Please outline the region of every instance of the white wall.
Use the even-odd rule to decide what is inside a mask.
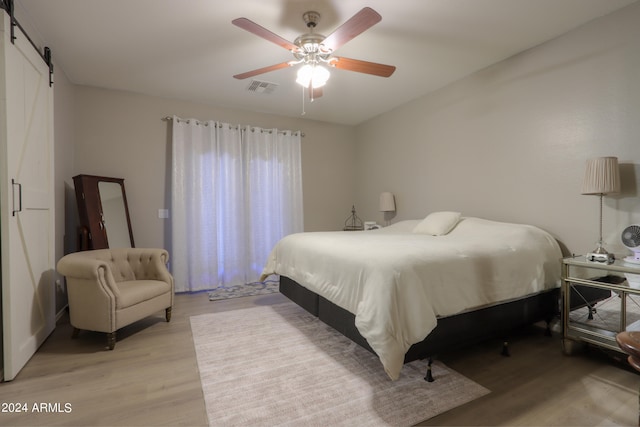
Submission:
[[[394,220],[421,218],[430,212],[440,210],[457,210],[468,216],[535,224],[551,232],[574,253],[584,253],[595,248],[598,232],[598,197],[580,195],[586,158],[610,155],[618,157],[621,164],[623,192],[618,197],[605,197],[604,226],[605,241],[624,251],[619,242],[620,231],[629,223],[640,222],[640,200],[638,196],[640,177],[640,4],[635,4],[618,12],[591,22],[560,37],[474,74],[428,96],[423,97],[360,125],[357,130],[357,202],[366,218],[382,220],[382,214],[376,211],[379,192],[390,191],[396,195],[397,213]]]
[[[67,179],[73,172],[74,162],[74,140],[75,108],[74,86],[68,80],[63,71],[54,67],[54,160],[55,192],[56,250],[55,259],[58,260],[76,246],[76,236],[74,227],[77,225],[75,197],[74,191]],[[60,288],[56,286],[56,307],[59,312],[66,304],[66,293],[62,292]],[[62,276],[58,276],[59,283],[64,283]]]
[[[305,135],[302,142],[304,216],[305,230],[337,230],[341,228],[353,202],[355,176],[352,166],[355,160],[355,129],[352,127],[272,115],[231,110],[199,104],[84,86],[75,86],[75,129],[74,174],[89,174],[124,178],[135,243],[139,247],[169,247],[169,221],[158,218],[158,209],[169,208],[170,150],[171,124],[161,118],[174,115],[185,118],[209,119],[236,124],[282,129],[301,130]]]
[[[73,201],[67,197],[72,176],[81,172],[125,177],[137,245],[164,246],[166,223],[157,218],[157,208],[165,207],[169,124],[159,119],[170,114],[261,126],[300,129],[307,134],[303,141],[303,166],[305,225],[307,230],[340,229],[354,201],[361,219],[382,221],[382,214],[377,211],[377,197],[382,190],[396,193],[398,212],[394,220],[422,217],[434,210],[457,209],[468,215],[536,224],[552,232],[575,253],[591,250],[597,237],[598,197],[579,195],[585,160],[592,156],[616,155],[622,164],[623,195],[605,198],[604,226],[605,240],[619,247],[619,231],[630,222],[639,222],[640,136],[640,4],[635,4],[470,76],[428,96],[416,100],[354,128],[215,107],[87,87],[78,87],[68,82],[61,68],[56,67],[55,102],[56,174],[57,259],[63,254],[64,218],[72,217]],[[23,19],[32,38],[39,39],[37,32]],[[73,229],[64,246],[74,245]]]

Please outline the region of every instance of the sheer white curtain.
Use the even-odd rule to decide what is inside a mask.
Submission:
[[[171,210],[172,268],[177,292],[196,291],[249,283],[258,280],[267,257],[276,242],[285,235],[303,231],[301,159],[301,137],[299,132],[268,130],[251,127],[241,128],[213,121],[203,122],[173,117]]]

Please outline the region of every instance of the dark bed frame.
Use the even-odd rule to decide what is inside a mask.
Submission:
[[[437,326],[424,340],[411,346],[405,356],[405,363],[418,359],[431,358],[446,351],[467,346],[492,338],[500,337],[504,340],[503,354],[507,354],[506,339],[510,333],[517,329],[543,320],[547,322],[547,333],[551,334],[549,325],[552,319],[558,315],[560,292],[559,288],[554,289],[516,300],[447,317],[439,318]],[[280,276],[280,292],[294,302],[321,320],[358,344],[372,352],[371,348],[355,326],[355,315],[329,301],[287,277]],[[425,378],[430,377],[430,371]]]

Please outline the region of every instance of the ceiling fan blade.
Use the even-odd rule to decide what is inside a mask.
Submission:
[[[379,22],[383,18],[376,11],[368,7],[365,7],[348,20],[327,37],[326,37],[322,43],[327,49],[334,51],[372,26]]]
[[[312,88],[310,85],[309,90],[309,94],[311,102],[312,102],[323,95],[323,89],[322,87],[316,88]]]
[[[232,21],[232,25],[233,24],[245,30],[265,39],[282,47],[290,51],[297,49],[297,46],[285,39],[272,32],[261,26],[246,18],[237,18]]]
[[[397,67],[388,65],[341,57],[333,57],[330,65],[336,68],[384,77],[388,77],[392,75]]]
[[[286,68],[290,66],[289,62],[285,62],[283,63],[277,64],[250,71],[232,76],[237,79],[244,79],[272,71],[278,70],[284,68]]]

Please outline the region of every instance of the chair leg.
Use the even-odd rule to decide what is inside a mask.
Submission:
[[[116,332],[114,331],[115,332],[107,333],[107,346],[109,350],[113,350],[115,346],[116,340]]]
[[[170,322],[172,313],[172,307],[167,307],[165,311],[166,322]]]

